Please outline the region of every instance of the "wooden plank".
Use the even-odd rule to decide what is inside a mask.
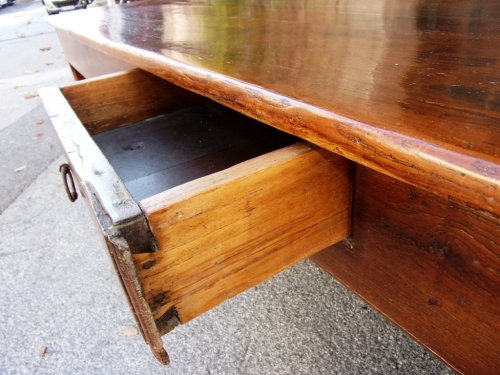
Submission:
[[[185,323],[227,299],[260,282],[320,250],[347,237],[349,232],[350,184],[348,161],[324,150],[315,149],[306,144],[296,144],[253,159],[212,175],[185,184],[140,202],[159,245],[159,250],[154,254],[134,256],[138,274],[147,300],[157,321],[174,307],[181,323]]]
[[[132,198],[120,179],[78,119],[59,89],[55,88],[40,89],[40,95],[65,152],[71,167],[71,171],[80,189],[81,196],[85,198],[105,242],[139,328],[146,342],[150,347],[156,358],[163,364],[169,364],[169,358],[162,345],[160,334],[149,307],[144,297],[132,258],[132,251],[154,251],[156,246],[143,213],[136,202]],[[172,324],[172,318],[167,323]]]
[[[77,71],[81,78],[92,78],[122,71],[127,71],[133,69],[134,66],[124,61],[112,57],[96,50],[83,43],[81,43],[74,39],[70,32],[62,30],[56,30],[60,42],[63,49],[66,60],[70,63],[70,67]],[[80,79],[79,77],[75,77],[76,81]]]
[[[176,111],[126,127],[94,135],[94,140],[136,200],[140,200],[189,181],[217,172],[239,163],[297,142],[297,138],[272,128],[215,103],[211,102],[200,105],[193,106]]]
[[[352,249],[345,245],[338,245],[316,255],[312,259],[421,343],[439,356],[457,371],[468,374],[497,374],[500,363],[500,218],[485,211],[475,210],[402,183],[365,168],[359,168],[356,177],[353,222]]]
[[[127,241],[131,251],[154,251],[156,247],[154,239],[150,233],[146,219],[138,204],[134,201],[123,183],[83,126],[59,89],[54,87],[39,90],[42,100],[71,166],[71,170],[80,186],[87,185],[91,188],[115,227]]]
[[[81,191],[84,191],[92,214],[97,224],[105,243],[132,312],[141,333],[145,341],[158,361],[165,365],[170,363],[169,357],[163,346],[160,333],[157,325],[153,318],[150,308],[146,301],[137,275],[129,245],[122,235],[113,224],[107,212],[103,210],[102,205],[95,195],[91,186],[87,182],[83,182],[80,186]],[[178,324],[174,316],[164,324]]]
[[[69,33],[74,41],[148,71],[178,85],[206,96],[227,106],[385,174],[445,197],[495,213],[500,213],[500,112],[499,100],[500,64],[499,2],[495,0],[461,2],[459,7],[452,2],[409,0],[404,2],[319,0],[311,7],[283,0],[275,2],[272,7],[262,7],[261,2],[255,0],[242,2],[193,2],[173,3],[155,2],[128,4],[118,9],[101,8],[49,20],[57,29]]]
[[[87,130],[92,134],[110,130],[159,115],[178,108],[208,101],[208,99],[180,88],[146,72],[135,69],[129,71],[111,74],[101,77],[78,82],[61,87],[63,94]]]

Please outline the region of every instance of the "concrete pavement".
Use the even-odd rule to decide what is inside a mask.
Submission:
[[[240,295],[165,336],[164,341],[173,363],[168,367],[158,365],[134,328],[134,323],[112,267],[81,199],[74,204],[69,203],[62,188],[57,168],[64,159],[38,98],[25,99],[23,92],[31,92],[42,86],[71,80],[54,33],[43,22],[46,13],[37,0],[0,10],[0,61],[5,62],[0,68],[0,174],[0,295],[0,374],[268,374],[448,374],[452,372],[322,271],[307,261]]]
[[[0,10],[0,103],[0,174],[0,213],[4,210],[38,175],[61,151],[37,93],[39,87],[54,85],[70,81],[72,77],[53,29],[45,22],[46,14],[43,7],[39,1],[22,1],[11,6]]]

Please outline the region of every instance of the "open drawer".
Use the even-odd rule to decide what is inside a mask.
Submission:
[[[66,153],[69,164],[63,169],[67,190],[75,198],[70,181],[74,178],[81,194],[86,198],[100,228],[142,334],[161,363],[169,362],[160,337],[180,323],[185,323],[222,302],[348,236],[351,195],[349,164],[347,160],[309,144],[140,70],[134,70],[55,88],[41,89],[40,94]]]

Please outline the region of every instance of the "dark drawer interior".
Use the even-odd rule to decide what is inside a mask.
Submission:
[[[140,200],[197,178],[217,172],[249,159],[298,142],[297,138],[282,132],[213,102],[209,102],[175,111],[120,128],[96,134],[93,138],[136,200]]]

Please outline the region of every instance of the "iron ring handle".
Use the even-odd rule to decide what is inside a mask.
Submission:
[[[63,163],[59,168],[62,177],[65,190],[68,197],[71,202],[75,202],[78,197],[78,193],[76,191],[74,180],[72,175],[70,166],[66,163]],[[69,176],[69,181],[70,187],[68,184],[68,178]]]

